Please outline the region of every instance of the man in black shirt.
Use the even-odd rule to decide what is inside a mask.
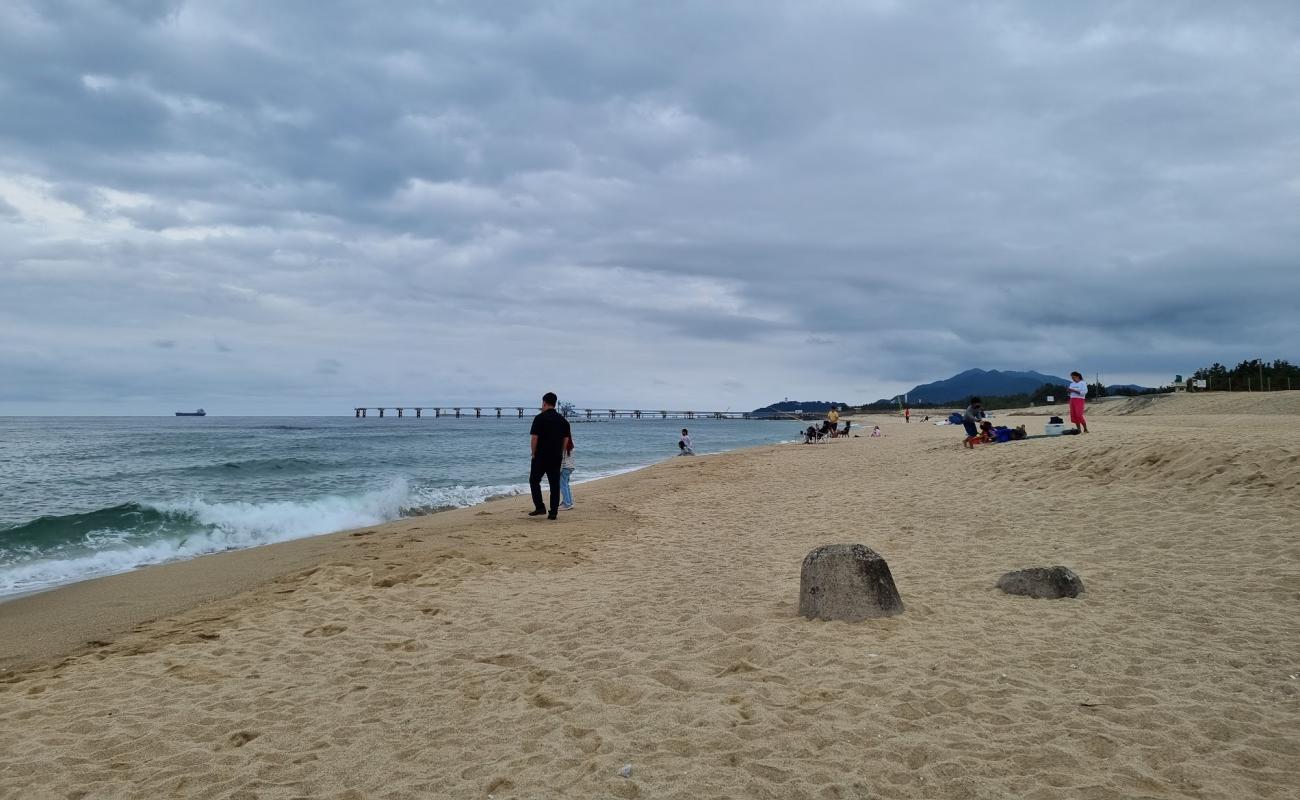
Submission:
[[[548,392],[542,397],[542,410],[534,419],[530,431],[532,457],[529,482],[535,509],[528,515],[539,516],[547,512],[541,490],[541,477],[545,473],[550,487],[550,506],[548,518],[553,520],[557,518],[561,465],[561,461],[571,434],[569,422],[555,410],[558,399],[554,393]]]

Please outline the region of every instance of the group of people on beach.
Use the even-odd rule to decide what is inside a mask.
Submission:
[[[1088,393],[1088,386],[1080,372],[1074,371],[1070,373],[1071,381],[1067,387],[1070,422],[1075,426],[1074,433],[1089,433],[1085,415],[1086,398]],[[972,448],[976,442],[981,440],[988,441],[994,427],[988,422],[980,398],[972,397],[970,403],[961,417],[966,434],[965,445]],[[1020,426],[1015,430],[1022,434],[1018,438],[1024,438],[1024,426]]]
[[[534,508],[528,516],[540,516],[544,514],[551,520],[557,519],[558,511],[573,509],[573,504],[570,483],[576,464],[573,456],[574,446],[570,422],[555,409],[559,398],[551,391],[542,396],[542,410],[534,417],[530,431],[531,462],[529,482]],[[550,505],[548,510],[544,503],[541,488],[541,479],[544,474],[547,478],[550,490]]]
[[[559,510],[573,509],[571,478],[576,466],[572,433],[569,421],[556,410],[558,396],[548,391],[542,398],[542,411],[535,416],[530,430],[531,460],[529,483],[534,506],[529,516],[547,515],[548,519],[556,520]],[[978,440],[991,441],[993,425],[985,419],[986,415],[979,397],[973,397],[961,418],[966,434],[965,445],[972,448]],[[1075,425],[1075,433],[1088,433],[1085,410],[1088,387],[1080,372],[1073,371],[1068,389],[1070,422]],[[830,436],[847,436],[850,420],[843,431],[839,431],[839,412],[832,407],[821,429],[811,426],[805,432],[805,441],[815,441]],[[680,455],[695,455],[689,429],[682,428],[678,446]],[[544,475],[551,489],[549,510],[542,500],[541,481]],[[904,410],[904,422],[910,422],[910,407]],[[876,437],[883,435],[877,425],[870,435]],[[1017,429],[1020,439],[1024,436],[1023,426]]]
[[[531,455],[529,484],[534,507],[529,516],[546,516],[552,520],[557,519],[559,510],[571,510],[574,506],[571,485],[572,476],[576,468],[572,431],[568,419],[557,410],[558,396],[553,392],[547,392],[542,398],[541,411],[534,417],[530,430],[530,443]],[[678,444],[680,455],[693,456],[695,452],[689,430],[683,427]],[[543,475],[547,478],[550,491],[549,510],[544,502],[541,485]]]

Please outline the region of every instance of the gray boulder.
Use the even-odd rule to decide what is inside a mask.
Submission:
[[[879,554],[861,544],[824,546],[811,551],[802,562],[799,615],[812,619],[856,621],[869,618],[893,616],[903,613],[903,605],[886,562]]]
[[[1036,598],[1053,599],[1078,596],[1083,590],[1083,585],[1078,575],[1068,568],[1059,566],[1030,568],[1005,573],[996,583],[1000,589],[1008,594],[1029,596]]]

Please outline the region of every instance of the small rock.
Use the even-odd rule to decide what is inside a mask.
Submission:
[[[632,774],[633,769],[633,765],[630,763],[626,763],[619,771],[619,775],[624,778],[630,778]]]
[[[997,581],[998,588],[1009,594],[1048,599],[1069,598],[1077,597],[1083,590],[1083,585],[1078,575],[1068,568],[1059,565],[1051,567],[1041,567],[1024,569],[1006,573]]]

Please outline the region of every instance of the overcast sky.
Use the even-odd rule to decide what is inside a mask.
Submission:
[[[1106,382],[1158,382],[1216,360],[1300,355],[1300,2],[609,2],[86,2],[5,0],[0,18],[0,413],[163,413],[201,405],[218,414],[348,413],[353,404],[531,403],[548,388],[581,405],[750,409],[782,398],[869,401],[972,367],[1099,373]]]

